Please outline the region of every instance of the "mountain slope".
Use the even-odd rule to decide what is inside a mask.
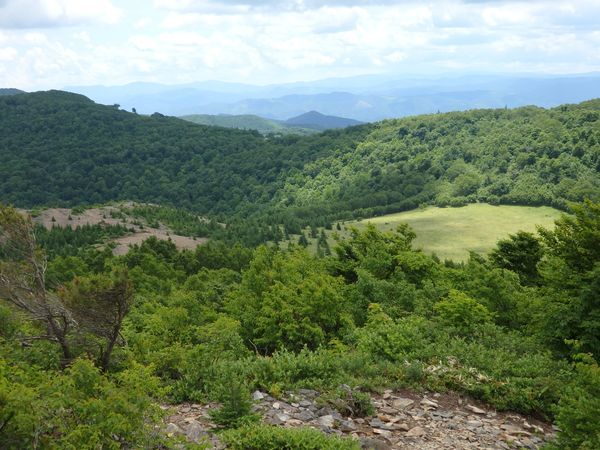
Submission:
[[[324,132],[313,136],[266,138],[255,132],[197,125],[158,114],[147,117],[96,104],[83,96],[55,91],[0,97],[0,200],[22,206],[46,205],[63,206],[126,199],[176,205],[202,213],[265,217],[274,222],[291,221],[324,223],[335,218],[364,216],[410,209],[425,203],[442,206],[481,202],[556,206],[563,208],[567,201],[600,197],[600,99],[550,110],[534,108],[483,110],[412,117]]]
[[[287,125],[298,126],[320,130],[340,128],[345,128],[349,126],[360,125],[362,122],[351,119],[341,117],[324,115],[316,111],[311,111],[286,120],[284,123]]]
[[[257,132],[196,125],[182,120],[156,114],[148,117],[126,112],[110,106],[98,105],[83,96],[59,91],[48,91],[0,98],[0,157],[4,163],[0,167],[0,199],[26,207],[38,205],[66,206],[84,203],[100,203],[110,200],[133,200],[172,204],[204,213],[232,213],[242,210],[257,211],[259,206],[268,204],[276,192],[277,180],[291,169],[298,171],[308,162],[335,148],[353,147],[368,132],[368,128],[345,134],[318,135],[301,140],[294,136],[267,140]]]
[[[25,93],[25,91],[13,88],[0,88],[0,96],[8,96],[18,94]]]
[[[267,119],[254,115],[229,115],[221,114],[217,115],[199,114],[181,116],[180,118],[198,124],[250,130],[255,130],[262,134],[270,134],[272,133],[305,135],[314,133],[317,131],[308,127],[304,128],[300,126],[289,125],[281,122]]]

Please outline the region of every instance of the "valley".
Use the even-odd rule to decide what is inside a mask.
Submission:
[[[596,406],[587,406],[600,381],[597,308],[600,213],[600,102],[596,100],[549,109],[531,107],[431,114],[328,130],[308,135],[275,135],[193,123],[160,114],[144,116],[63,91],[0,95],[0,368],[0,439],[10,450],[35,446],[33,435],[58,448],[89,448],[89,442],[137,448],[281,448],[338,449],[449,448],[592,448],[597,439]]]

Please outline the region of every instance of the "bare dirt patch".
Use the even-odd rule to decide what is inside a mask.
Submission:
[[[86,209],[81,214],[74,214],[72,209],[66,208],[51,208],[42,211],[32,220],[48,229],[56,226],[64,228],[68,227],[75,228],[86,225],[96,225],[100,224],[111,225],[122,225],[133,231],[129,234],[112,240],[116,245],[113,251],[115,255],[125,255],[131,246],[139,245],[150,237],[154,237],[160,240],[171,240],[180,251],[184,249],[191,250],[208,242],[208,238],[196,238],[174,234],[170,229],[161,224],[159,228],[151,228],[146,224],[140,225],[140,220],[127,215],[124,211],[136,205],[132,203],[124,203],[116,206],[107,206]]]

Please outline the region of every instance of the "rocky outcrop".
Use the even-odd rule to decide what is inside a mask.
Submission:
[[[453,393],[432,393],[418,394],[411,391],[386,391],[381,395],[371,396],[376,411],[372,417],[350,417],[337,410],[314,390],[301,389],[297,392],[287,393],[280,399],[276,399],[265,393],[257,391],[253,393],[254,409],[262,414],[264,423],[286,427],[306,426],[316,428],[328,434],[351,436],[360,441],[364,449],[500,449],[505,450],[516,448],[538,449],[546,442],[554,437],[554,430],[550,425],[515,413],[499,413],[489,407]],[[214,426],[209,419],[209,411],[218,405],[185,404],[173,406],[173,413],[167,421],[165,433],[184,435],[194,443],[204,439],[213,443],[214,448],[223,448],[214,435]]]

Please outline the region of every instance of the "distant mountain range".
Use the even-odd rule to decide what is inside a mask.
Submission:
[[[329,129],[344,128],[350,126],[362,124],[362,122],[341,117],[331,116],[324,115],[316,111],[311,111],[283,121],[268,119],[254,115],[233,115],[221,114],[217,115],[199,114],[181,116],[180,118],[197,124],[219,126],[229,128],[256,130],[263,134],[293,134],[306,135]]]
[[[431,113],[483,108],[514,107],[529,105],[551,107],[566,103],[575,103],[600,96],[600,73],[591,73],[571,76],[505,75],[451,76],[435,78],[420,78],[384,75],[374,75],[262,86],[211,81],[181,85],[169,85],[150,83],[134,83],[122,86],[77,86],[65,88],[69,91],[82,94],[101,104],[119,104],[122,108],[144,114],[159,113],[178,116],[197,114],[253,115],[281,121],[310,111],[367,122],[390,118]]]

